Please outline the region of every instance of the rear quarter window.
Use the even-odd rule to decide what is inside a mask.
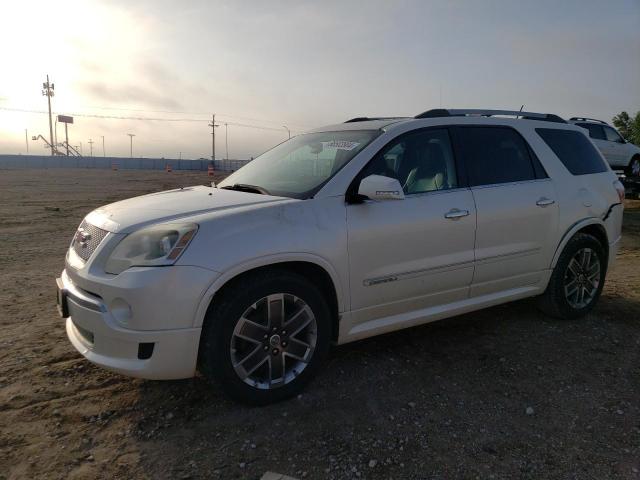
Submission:
[[[535,131],[551,149],[569,171],[572,175],[581,175],[606,172],[607,168],[599,153],[593,145],[583,133],[577,131],[558,129],[539,128]]]

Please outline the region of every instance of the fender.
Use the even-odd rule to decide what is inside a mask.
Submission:
[[[194,327],[201,327],[208,308],[215,293],[221,289],[226,283],[240,274],[256,268],[288,262],[303,262],[315,264],[325,270],[331,279],[335,289],[339,312],[345,312],[343,288],[338,275],[332,264],[322,257],[313,254],[301,252],[291,252],[264,256],[251,259],[243,263],[236,265],[232,268],[221,273],[208,288],[200,300],[195,316],[193,324]]]
[[[591,217],[580,220],[572,225],[563,236],[554,254],[551,265],[551,269],[555,268],[556,265],[561,253],[568,242],[576,232],[587,226],[592,225],[599,225],[606,231],[606,227],[602,219],[595,217]]]

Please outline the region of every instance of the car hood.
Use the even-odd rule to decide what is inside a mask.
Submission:
[[[179,221],[187,217],[243,207],[292,200],[287,198],[221,189],[203,186],[194,186],[155,193],[128,199],[110,204],[99,208],[90,213],[86,218],[88,222],[102,229],[115,233],[129,233],[142,227],[158,223]]]

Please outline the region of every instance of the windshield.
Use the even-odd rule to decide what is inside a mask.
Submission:
[[[283,196],[304,199],[313,196],[323,185],[381,132],[377,130],[351,130],[347,131],[311,133],[297,136],[277,146],[258,157],[222,181],[218,186],[222,188],[236,188],[247,191],[262,191],[275,196]]]

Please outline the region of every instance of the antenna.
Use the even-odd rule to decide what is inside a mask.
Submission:
[[[520,114],[523,111],[524,105],[525,104],[522,104],[520,109],[519,112]],[[516,119],[519,119],[520,117],[520,115],[516,116]]]

